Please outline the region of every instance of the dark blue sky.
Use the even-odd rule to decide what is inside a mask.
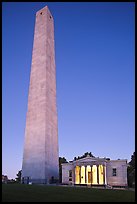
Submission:
[[[76,3],[70,2],[66,3],[52,2],[48,3],[36,2],[10,2],[2,4],[2,173],[7,175],[11,178],[15,178],[16,174],[22,167],[22,163],[27,105],[30,72],[35,20],[35,13],[47,4],[54,18],[55,28],[55,45],[57,81],[57,99],[58,121],[59,156],[63,156],[68,160],[72,160],[74,157],[91,151],[95,157],[108,157],[111,159],[126,159],[130,160],[135,148],[135,119],[134,115],[135,109],[135,45],[135,24],[134,20],[135,16],[135,5],[134,3],[90,2],[80,2]]]

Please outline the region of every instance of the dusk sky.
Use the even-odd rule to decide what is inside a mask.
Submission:
[[[2,174],[6,175],[10,178],[15,178],[18,171],[22,169],[22,164],[26,118],[31,63],[35,20],[35,16],[36,12],[47,5],[54,18],[56,75],[57,93],[58,129],[59,157],[65,157],[68,161],[87,152],[91,152],[96,157],[108,157],[111,159],[126,159],[130,161],[132,155],[135,150],[135,44],[135,3],[121,2],[95,2],[63,2],[6,2],[2,4]]]

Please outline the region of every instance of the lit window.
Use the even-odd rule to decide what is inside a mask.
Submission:
[[[112,171],[112,175],[115,176],[116,176],[116,168],[113,168]]]

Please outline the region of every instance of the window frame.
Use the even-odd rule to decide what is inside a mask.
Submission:
[[[117,169],[116,168],[112,168],[112,176],[117,176]]]

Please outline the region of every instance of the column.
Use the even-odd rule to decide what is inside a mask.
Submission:
[[[75,184],[79,184],[80,182],[80,166],[76,165],[75,170]]]
[[[99,184],[99,165],[95,165],[97,166],[97,184]]]
[[[107,183],[106,170],[106,165],[103,165],[104,178],[104,184],[108,184]]]
[[[103,164],[103,184],[105,184],[105,168]]]
[[[93,181],[93,177],[92,179],[93,176],[92,171],[92,166],[94,165],[91,165],[91,185]]]
[[[81,185],[81,166],[78,167],[80,167],[79,172],[79,182]]]
[[[87,184],[87,166],[85,166],[85,184]]]
[[[75,183],[75,166],[74,169],[72,171],[72,182],[74,186]]]

